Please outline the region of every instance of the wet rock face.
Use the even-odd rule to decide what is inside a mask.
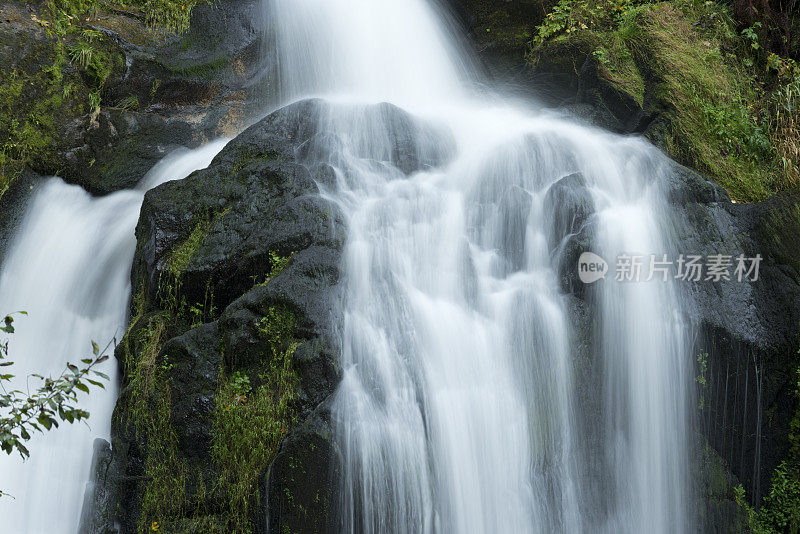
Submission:
[[[797,245],[800,217],[797,193],[789,192],[757,204],[731,204],[722,190],[684,168],[677,176],[686,185],[669,193],[676,201],[676,233],[682,250],[694,254],[733,254],[734,258],[740,254],[748,258],[762,255],[758,280],[705,281],[685,285],[686,299],[694,304],[690,314],[698,333],[695,348],[698,354],[708,354],[707,386],[702,391],[705,407],[701,412],[701,428],[709,443],[745,486],[749,498],[757,503],[768,490],[772,472],[788,452],[789,423],[798,407],[795,395],[796,370],[800,364],[797,348],[800,344],[800,249]]]
[[[799,407],[794,392],[800,357],[800,254],[797,238],[800,233],[800,197],[791,191],[757,204],[733,204],[723,189],[694,171],[674,163],[664,191],[673,211],[671,232],[677,245],[673,254],[716,255],[732,255],[731,280],[704,280],[679,282],[694,341],[693,353],[686,356],[693,362],[701,354],[707,369],[698,364],[692,376],[703,376],[707,385],[697,387],[699,431],[701,435],[693,462],[698,494],[703,500],[699,510],[710,532],[718,525],[741,525],[741,517],[733,498],[733,489],[741,480],[749,499],[757,503],[769,489],[772,471],[788,454],[789,423]],[[562,292],[569,294],[570,313],[580,345],[575,359],[579,399],[584,411],[601,415],[598,407],[591,404],[591,395],[583,395],[598,388],[597,379],[602,373],[593,358],[593,288],[579,282],[575,268],[580,253],[594,249],[593,204],[580,175],[570,175],[553,184],[543,202],[553,226],[549,246],[557,261]],[[738,280],[734,272],[737,255],[749,258],[761,255],[758,280]]]
[[[87,499],[84,532],[103,532],[112,517],[126,533],[137,529],[147,502],[149,464],[159,441],[130,422],[136,416],[136,393],[141,384],[142,362],[151,357],[156,379],[170,386],[160,433],[168,430],[174,441],[174,460],[192,474],[180,489],[187,510],[199,509],[178,521],[163,519],[170,529],[226,524],[225,497],[210,490],[219,476],[215,450],[219,395],[234,372],[246,376],[254,386],[265,381],[279,346],[292,345],[291,360],[296,380],[291,402],[294,421],[271,462],[255,467],[261,473],[252,498],[251,523],[257,531],[319,532],[334,524],[340,454],[334,440],[328,405],[341,377],[337,331],[341,251],[347,234],[338,206],[319,195],[319,185],[334,187],[336,177],[327,162],[347,141],[346,130],[336,128],[336,120],[358,120],[361,125],[386,126],[386,137],[373,146],[347,146],[352,156],[368,164],[396,168],[397,178],[446,161],[450,150],[447,141],[434,144],[442,148],[432,153],[420,150],[422,140],[441,133],[389,104],[337,110],[319,99],[298,102],[271,114],[230,142],[208,167],[179,181],[165,183],[146,194],[136,231],[137,247],[132,274],[135,297],[132,312],[135,320],[116,354],[123,368],[123,388],[114,415],[111,448],[96,460],[113,466],[113,476],[97,480]],[[278,311],[292,317],[290,340],[264,334],[264,321]],[[186,315],[191,308],[202,310],[192,321]],[[160,342],[152,344],[154,330]]]
[[[451,16],[453,23],[463,28],[463,33],[467,35],[479,68],[491,79],[503,85],[506,90],[528,96],[539,92],[540,87],[535,87],[535,79],[526,58],[530,42],[536,33],[536,29],[555,2],[550,0],[442,0],[442,4],[446,12]]]
[[[300,293],[313,292],[321,279],[333,285],[338,275],[338,255],[345,238],[341,216],[333,203],[320,197],[317,184],[334,186],[333,170],[324,162],[333,145],[344,141],[330,135],[327,125],[319,125],[331,113],[328,105],[317,99],[293,104],[274,113],[242,133],[223,150],[208,169],[195,173],[184,181],[166,183],[147,193],[137,231],[139,242],[133,270],[134,287],[145,286],[151,299],[156,297],[158,280],[174,269],[176,253],[194,234],[203,238],[181,269],[179,282],[188,302],[202,302],[208,292],[214,293],[216,307],[226,306],[253,284],[254,280],[262,281],[271,271],[270,253],[285,256],[296,254],[291,263],[298,272],[298,281],[286,282],[296,286],[275,284],[287,299],[296,299]],[[388,124],[388,149],[381,155],[386,159],[373,161],[376,165],[389,164],[407,173],[444,162],[446,154],[426,153],[419,149],[419,139],[436,135],[435,130],[419,124],[398,108],[384,103],[355,112],[365,124],[374,123]],[[310,315],[322,323],[326,311],[317,309],[316,303],[324,299],[311,298],[304,303]],[[351,147],[355,157],[373,154],[371,147]]]
[[[580,255],[584,252],[594,250],[593,244],[596,236],[596,228],[593,216],[595,212],[594,201],[582,174],[574,173],[561,178],[548,189],[544,199],[544,220],[549,221],[548,246],[558,265],[558,278],[562,291],[569,293],[580,299],[586,299],[588,286],[578,279],[578,272],[576,268]]]
[[[80,21],[83,27],[100,35],[91,41],[92,51],[109,73],[103,80],[98,80],[69,60],[69,49],[81,40],[77,31],[66,35],[61,58],[56,52],[61,42],[44,31],[47,15],[43,5],[0,1],[0,75],[0,93],[7,105],[0,112],[0,138],[23,139],[32,145],[26,150],[25,164],[41,175],[57,175],[98,195],[131,187],[170,150],[179,146],[195,147],[215,137],[235,135],[245,127],[247,119],[275,102],[271,50],[265,39],[262,3],[255,0],[229,0],[199,5],[193,11],[189,30],[181,36],[162,35],[145,27],[140,17],[123,9],[99,13],[90,21]],[[100,95],[100,112],[93,112],[90,95],[95,90]],[[33,136],[25,131],[29,126],[38,132]],[[9,126],[18,123],[16,132]]]
[[[335,445],[328,406],[320,406],[284,443],[263,482],[268,499],[268,509],[265,518],[265,532],[290,532],[300,534],[314,534],[324,532],[338,532],[336,520],[336,509],[338,498],[339,477],[342,463],[341,453]]]

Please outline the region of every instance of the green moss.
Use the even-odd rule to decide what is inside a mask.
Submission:
[[[46,34],[32,27],[31,32],[37,37],[27,40],[22,55],[3,62],[0,68],[0,196],[26,165],[42,173],[57,174],[61,169],[56,155],[64,133],[70,122],[91,110],[99,110],[100,95],[107,79],[115,72],[120,73],[124,70],[124,54],[111,40],[96,30],[85,28],[76,22],[77,16],[85,12],[86,6],[80,3],[53,2],[45,4],[47,17]]]
[[[148,26],[155,29],[170,33],[182,33],[188,30],[191,13],[194,7],[205,0],[185,0],[181,1],[165,0],[147,0],[141,4],[141,8],[144,14],[145,21]]]
[[[593,51],[593,55],[598,61],[600,65],[600,76],[608,81],[616,88],[632,96],[640,106],[644,106],[645,81],[629,49],[620,35],[613,34],[602,41],[606,44],[597,46]]]
[[[600,63],[599,75],[614,86],[631,95],[643,106],[647,101],[650,111],[667,118],[668,128],[658,140],[675,159],[708,174],[724,187],[734,199],[748,201],[762,200],[773,192],[787,186],[775,171],[779,164],[777,146],[784,144],[770,129],[763,115],[763,91],[745,61],[728,51],[742,45],[742,40],[725,8],[714,2],[696,2],[690,1],[647,3],[636,0],[590,2],[586,0],[561,0],[539,26],[530,55],[534,62],[543,61],[552,64],[551,51],[560,49],[577,64],[573,66],[576,73],[589,53]],[[569,45],[552,46],[562,42]]]
[[[187,504],[185,496],[188,473],[186,462],[177,456],[177,439],[170,420],[170,390],[167,382],[158,384],[164,389],[155,394],[148,404],[148,415],[138,417],[138,424],[143,427],[138,432],[144,431],[147,441],[147,450],[144,468],[145,483],[138,528],[139,532],[148,532],[154,524],[167,518],[180,517]]]
[[[725,28],[701,35],[685,15],[666,3],[633,14],[627,21],[630,47],[654,79],[662,81],[653,87],[657,99],[665,105],[665,113],[671,118],[674,156],[715,178],[735,199],[751,201],[764,199],[775,186],[773,182],[773,157],[769,139],[751,109],[759,97],[752,81],[736,62],[722,53],[723,43],[714,35],[725,34]]]
[[[168,268],[170,272],[177,276],[185,270],[194,254],[198,251],[211,225],[211,221],[207,219],[202,219],[194,228],[186,240],[185,240],[174,248],[167,262]]]
[[[296,419],[293,404],[299,379],[292,368],[292,356],[298,344],[294,339],[295,317],[285,306],[272,306],[259,325],[259,333],[269,344],[269,354],[264,356],[268,363],[254,377],[255,388],[251,386],[251,379],[240,372],[229,373],[221,372],[221,386],[217,396],[214,443],[212,453],[219,477],[218,482],[229,510],[225,532],[245,533],[252,532],[251,511],[259,508],[257,485],[259,476],[273,460],[283,439]]]
[[[126,375],[126,386],[123,394],[125,426],[137,436],[137,441],[147,445],[141,453],[144,459],[141,508],[137,530],[141,532],[150,532],[153,525],[172,517],[180,517],[185,507],[185,490],[188,478],[186,462],[178,456],[176,435],[170,420],[171,392],[168,374],[171,368],[167,365],[158,365],[157,360],[165,339],[170,317],[163,313],[150,316],[142,326],[145,300],[141,299],[134,307],[135,315],[130,328],[122,342]]]
[[[213,303],[213,293],[211,289],[211,280],[206,280],[206,293],[203,302],[186,302],[181,290],[184,272],[199,249],[212,226],[222,220],[229,209],[207,216],[201,216],[189,236],[174,247],[165,262],[166,270],[160,273],[156,293],[157,299],[161,307],[177,317],[184,317],[187,312],[192,316],[192,321],[195,326],[198,318],[210,318],[216,310]]]
[[[286,256],[282,256],[270,250],[269,257],[270,271],[263,282],[256,282],[257,277],[254,277],[255,285],[263,286],[267,284],[275,277],[285,270],[293,254]]]
[[[162,65],[166,68],[172,72],[172,73],[188,77],[196,77],[207,78],[219,70],[229,65],[230,59],[226,56],[221,56],[216,59],[202,64],[192,65],[185,67],[170,65]]]
[[[800,532],[800,365],[796,369],[796,386],[794,391],[798,405],[790,423],[789,438],[789,453],[786,459],[779,464],[772,474],[770,491],[763,499],[761,506],[758,510],[751,507],[747,501],[744,490],[740,485],[736,492],[737,503],[747,516],[748,528],[756,534],[781,534],[786,533],[795,534]]]
[[[36,57],[32,58],[38,65],[26,65],[24,70],[15,68],[10,71],[1,72],[0,87],[0,193],[4,192],[10,184],[19,174],[25,165],[30,165],[38,169],[46,168],[51,161],[64,119],[78,116],[85,111],[85,92],[65,91],[70,82],[64,83],[62,46],[51,47],[44,45],[35,52]],[[41,65],[51,65],[48,69],[43,70]]]

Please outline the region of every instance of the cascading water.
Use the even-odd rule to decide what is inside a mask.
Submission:
[[[469,93],[476,76],[436,11],[421,0],[271,0],[269,17],[276,34],[282,96],[286,101],[312,95],[348,103],[319,118],[332,135],[329,161],[338,171],[338,189],[326,193],[339,202],[348,220],[348,238],[344,254],[342,349],[344,375],[332,410],[343,455],[340,529],[345,532],[460,532],[481,533],[566,532],[677,532],[693,530],[688,468],[687,342],[680,316],[681,303],[672,282],[615,282],[613,274],[586,291],[595,308],[591,349],[579,359],[579,333],[569,315],[575,300],[560,291],[559,266],[569,236],[581,230],[556,222],[574,215],[547,194],[565,177],[576,172],[595,209],[585,224],[593,227],[592,248],[613,266],[618,255],[671,253],[669,212],[660,187],[670,168],[665,157],[642,140],[618,137],[562,119],[513,106],[492,95],[479,98]],[[450,132],[439,140],[417,139],[420,152],[452,153],[448,163],[407,177],[384,162],[391,149],[388,124],[367,123],[351,104],[389,101]],[[580,366],[593,368],[599,376],[592,390],[577,380]],[[583,411],[595,404],[599,418]]]
[[[91,353],[91,339],[103,344],[124,334],[130,288],[130,270],[136,243],[134,232],[145,190],[169,180],[183,178],[196,169],[206,167],[227,141],[219,139],[199,149],[174,151],[151,170],[136,190],[118,192],[101,198],[93,198],[79,187],[68,185],[58,178],[49,178],[36,192],[11,245],[0,273],[0,303],[4,313],[23,310],[29,313],[15,322],[18,331],[9,339],[9,350],[16,374],[22,378],[29,374],[58,375],[63,371],[67,362],[77,362]],[[30,445],[31,456],[25,463],[16,457],[0,457],[0,489],[14,497],[0,497],[1,531],[11,534],[73,534],[77,529],[83,495],[83,487],[89,476],[92,438],[108,437],[112,410],[116,399],[116,365],[109,360],[101,369],[111,377],[105,390],[95,389],[80,405],[91,413],[88,425],[69,425],[35,438]],[[15,385],[24,390],[24,381]]]
[[[349,233],[344,255],[342,347],[344,376],[332,410],[343,455],[340,528],[343,532],[486,532],[676,532],[692,530],[688,474],[687,346],[677,293],[670,282],[620,283],[607,279],[586,290],[595,308],[592,349],[579,357],[580,336],[570,315],[575,302],[560,290],[559,267],[569,235],[581,229],[562,224],[571,214],[548,194],[577,172],[595,210],[585,224],[594,225],[593,250],[612,263],[619,253],[670,253],[669,213],[659,187],[669,170],[667,159],[643,141],[618,137],[504,102],[494,94],[478,98],[471,91],[478,77],[439,13],[423,0],[269,0],[269,18],[276,35],[282,101],[314,95],[351,105],[330,108],[322,120],[331,133],[330,161],[339,176],[336,190],[324,192],[339,203],[347,217]],[[90,339],[103,341],[122,334],[129,294],[129,270],[135,243],[133,233],[144,190],[207,165],[225,142],[217,142],[197,151],[178,154],[157,165],[138,191],[120,192],[97,200],[53,178],[36,193],[0,273],[0,311],[28,310],[9,346],[19,372],[59,373],[66,362],[84,357]],[[107,435],[114,390],[89,396],[90,428],[71,426],[37,439],[26,466],[13,457],[0,460],[1,486],[17,499],[0,501],[3,530],[11,533],[75,532],[93,435]],[[353,105],[390,101],[449,133],[417,140],[419,152],[450,154],[447,163],[409,176],[384,163],[391,150],[388,124],[366,123]],[[578,368],[588,365],[600,375],[593,390],[580,383]],[[589,397],[602,417],[587,415],[582,397]]]

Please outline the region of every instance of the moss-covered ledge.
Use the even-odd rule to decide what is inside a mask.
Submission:
[[[800,169],[790,161],[799,158],[796,127],[792,127],[790,99],[799,86],[800,69],[792,70],[793,61],[772,55],[768,61],[752,50],[759,47],[748,32],[740,32],[725,6],[716,2],[668,2],[560,0],[538,28],[528,56],[536,79],[549,87],[551,103],[572,105],[576,113],[617,132],[643,134],[678,161],[706,174],[721,184],[736,201],[761,201],[778,191],[798,187]]]

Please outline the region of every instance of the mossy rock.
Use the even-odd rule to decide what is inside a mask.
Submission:
[[[537,27],[554,3],[547,0],[524,1],[526,0],[448,0],[447,3],[481,47],[491,47],[502,52],[519,54],[521,58]]]
[[[324,406],[314,414],[283,443],[280,451],[264,477],[265,492],[271,495],[264,532],[273,532],[299,534],[312,534],[337,531],[338,491],[343,463],[342,454],[335,443],[328,407]]]
[[[336,485],[327,468],[335,454],[327,406],[341,378],[337,339],[341,252],[345,237],[344,219],[336,206],[320,196],[318,183],[332,185],[335,177],[326,162],[338,142],[325,121],[332,113],[332,105],[316,99],[289,105],[260,121],[228,144],[208,167],[182,180],[165,183],[146,194],[136,231],[137,245],[132,276],[135,297],[131,307],[132,324],[116,353],[123,367],[122,390],[112,421],[112,453],[123,477],[96,487],[97,500],[116,491],[116,516],[124,533],[144,530],[155,521],[162,530],[180,532],[262,532],[265,506],[284,515],[269,516],[297,532],[314,532],[327,523],[337,502]],[[364,147],[363,158],[383,167],[393,166],[397,179],[447,162],[453,150],[452,137],[389,104],[337,109],[363,122],[388,125],[385,151]],[[422,150],[424,138],[435,138],[436,151]],[[267,471],[270,485],[279,485],[282,492],[267,491]]]
[[[89,111],[89,90],[79,72],[68,62],[66,44],[49,37],[43,26],[31,20],[21,4],[3,2],[2,9],[9,21],[0,25],[0,144],[3,154],[3,174],[17,172],[26,164],[43,174],[53,174],[57,165],[58,145],[71,121],[80,118]]]
[[[764,96],[761,89],[751,81],[740,62],[726,52],[735,46],[738,33],[718,4],[688,5],[661,2],[628,8],[619,18],[596,14],[584,4],[578,4],[599,18],[577,26],[574,20],[568,30],[535,40],[530,55],[536,81],[546,101],[552,105],[585,105],[572,108],[576,114],[610,130],[626,133],[641,133],[679,162],[710,175],[738,201],[761,201],[779,189],[788,187],[780,166],[766,127],[756,113]]]

